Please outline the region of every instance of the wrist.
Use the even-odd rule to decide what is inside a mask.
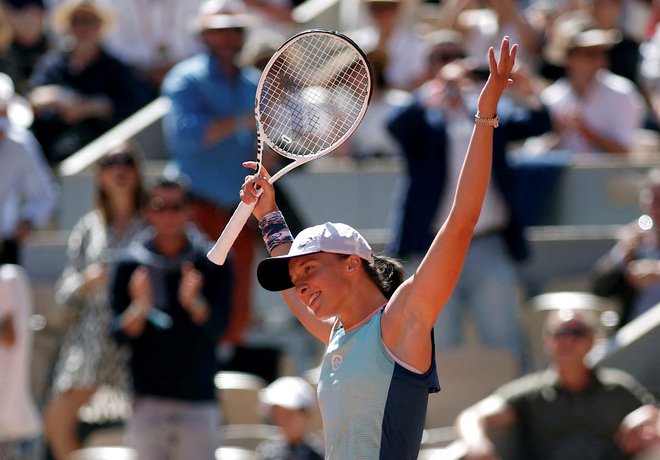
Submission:
[[[259,228],[261,232],[268,251],[270,254],[278,246],[283,244],[292,242],[293,238],[284,218],[282,214],[278,209],[265,214],[259,221]]]
[[[492,126],[490,127],[497,128],[499,125],[499,118],[497,114],[490,115],[484,115],[481,111],[477,111],[474,118],[476,124],[479,125]]]
[[[151,305],[145,302],[136,301],[132,301],[129,306],[129,310],[133,315],[142,317],[146,318],[150,309],[151,309]]]
[[[210,307],[206,299],[199,295],[186,307],[186,309],[192,321],[197,324],[200,324],[208,320],[210,316]]]
[[[201,296],[198,296],[194,298],[194,300],[190,303],[189,308],[189,310],[194,313],[199,313],[207,310],[208,308],[208,304],[206,300]]]
[[[266,216],[273,213],[277,213],[281,211],[277,207],[273,207],[273,208],[265,210],[266,211],[257,211],[254,215],[258,222],[260,223],[264,218]]]

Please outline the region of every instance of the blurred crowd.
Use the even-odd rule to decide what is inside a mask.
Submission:
[[[129,437],[143,459],[211,458],[221,422],[212,375],[223,368],[260,373],[269,383],[278,377],[277,353],[250,351],[245,338],[254,321],[253,272],[262,239],[255,222],[248,223],[237,239],[227,266],[217,267],[206,260],[205,251],[226,225],[239,201],[238,193],[247,171],[242,164],[255,158],[254,98],[259,76],[273,52],[290,36],[304,29],[295,11],[313,0],[0,0],[0,293],[0,321],[0,460],[64,460],[81,445],[78,413],[101,387],[114,387],[133,395]],[[337,26],[363,49],[372,67],[374,87],[369,109],[359,128],[336,154],[359,161],[399,159],[404,168],[390,212],[385,253],[402,259],[408,271],[414,271],[450,209],[476,111],[476,99],[488,73],[487,49],[506,35],[520,45],[512,85],[499,106],[493,148],[493,176],[458,285],[442,313],[434,335],[438,352],[464,345],[463,321],[470,317],[483,346],[510,351],[521,375],[534,370],[525,325],[519,314],[526,300],[519,268],[528,253],[524,230],[534,220],[522,202],[515,162],[559,158],[567,165],[575,158],[614,156],[621,159],[660,154],[660,0],[337,0]],[[161,95],[172,101],[162,124],[168,162],[156,184],[145,183],[143,152],[130,142],[110,146],[94,165],[95,207],[81,217],[69,235],[65,267],[55,287],[56,301],[74,313],[52,368],[49,395],[37,405],[29,393],[30,327],[29,275],[21,268],[21,250],[31,232],[53,225],[60,199],[58,165]],[[640,187],[640,219],[622,228],[621,237],[594,267],[593,293],[617,301],[621,328],[660,303],[660,199],[660,170],[653,170]],[[626,458],[658,443],[660,424],[653,396],[627,377],[615,378],[626,395],[605,428],[593,423],[577,428],[620,440],[598,459]],[[301,382],[284,380],[266,393],[288,441],[262,446],[260,459],[321,458],[319,445],[305,439],[304,427],[311,396]],[[495,459],[495,445],[484,436],[488,422],[511,421],[525,409],[530,382],[506,387],[462,416],[457,429],[471,448],[468,458]],[[596,326],[579,314],[550,322],[544,331],[555,360],[567,342],[582,347],[558,365],[549,385],[563,386],[562,365],[579,380],[568,383],[568,393],[581,394],[593,382],[606,387],[611,379],[581,368]],[[301,214],[280,188],[278,201],[294,234],[305,226]],[[551,452],[553,439],[542,439],[540,459],[578,458]],[[277,155],[266,151],[264,165],[279,170]],[[577,449],[586,436],[556,449]],[[544,420],[524,412],[542,431]],[[429,170],[436,171],[437,181],[427,181]]]

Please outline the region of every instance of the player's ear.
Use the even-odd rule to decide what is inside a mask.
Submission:
[[[355,255],[351,255],[346,259],[347,269],[351,272],[358,270],[361,264],[360,259],[359,257]]]

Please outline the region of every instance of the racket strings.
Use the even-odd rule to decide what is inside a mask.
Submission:
[[[369,72],[366,63],[351,46],[329,35],[308,35],[294,42],[281,53],[267,72],[259,102],[259,116],[269,144],[282,154],[289,157],[296,157],[320,154],[342,142],[359,121],[367,103],[370,86]]]

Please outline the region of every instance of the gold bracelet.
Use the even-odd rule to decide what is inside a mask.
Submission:
[[[493,128],[497,128],[499,125],[499,116],[496,114],[494,118],[489,118],[481,117],[478,111],[475,115],[474,120],[475,118],[475,123],[488,126],[492,126]]]

